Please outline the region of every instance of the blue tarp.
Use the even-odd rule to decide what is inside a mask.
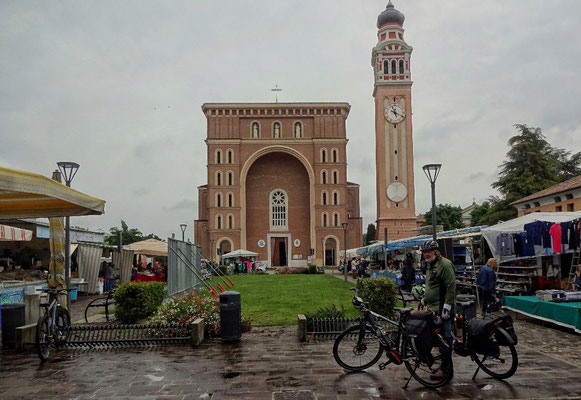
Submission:
[[[424,235],[388,242],[388,251],[389,251],[415,247],[420,246],[426,241],[431,239],[433,235]],[[442,239],[458,235],[473,233],[477,233],[488,226],[484,225],[482,226],[458,229],[437,233],[437,238]],[[356,250],[357,255],[363,256],[367,256],[378,253],[383,253],[385,250],[385,245],[382,243],[378,243],[362,247]]]

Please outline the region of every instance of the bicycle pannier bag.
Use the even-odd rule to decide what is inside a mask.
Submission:
[[[505,315],[499,318],[500,322],[499,326],[505,330],[510,336],[513,340],[515,346],[518,342],[518,339],[514,329],[512,316],[508,315]],[[496,334],[497,340],[500,346],[505,346],[509,345],[508,340],[503,334]]]
[[[406,337],[410,338],[412,344],[418,352],[420,356],[428,356],[431,354],[431,350],[434,345],[433,332],[433,313],[429,311],[428,312],[412,313],[406,323],[405,332]]]
[[[499,355],[499,344],[494,336],[494,331],[495,329],[493,320],[479,318],[475,318],[468,321],[467,324],[468,342],[470,346],[476,353],[491,356]]]

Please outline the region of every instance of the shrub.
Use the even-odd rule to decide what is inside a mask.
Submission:
[[[307,319],[318,318],[346,318],[345,309],[341,304],[340,310],[334,303],[330,306],[326,307],[322,307],[312,312],[308,312],[304,314]]]
[[[224,265],[221,265],[218,267],[221,273],[225,275],[228,275],[229,274],[228,267]]]
[[[160,323],[164,324],[175,323],[183,323],[190,324],[199,318],[203,319],[205,323],[205,334],[209,336],[219,336],[220,332],[220,316],[219,301],[218,297],[207,291],[203,291],[186,293],[171,299],[161,306],[157,312],[149,320],[150,323]],[[251,330],[251,320],[242,316],[242,326],[243,332]]]
[[[396,304],[397,296],[397,286],[395,282],[386,278],[377,278],[375,279],[358,279],[356,287],[359,291],[359,296],[365,301],[370,303],[371,310],[385,316],[390,317],[394,317],[394,308]]]
[[[166,295],[166,291],[162,282],[150,282],[138,283],[132,282],[123,284],[117,288],[114,295],[115,303],[115,316],[123,323],[128,324],[132,324],[140,320],[148,317],[155,313],[162,303]]]
[[[312,264],[311,263],[308,267],[310,275],[311,274],[316,274],[318,273],[317,266]]]

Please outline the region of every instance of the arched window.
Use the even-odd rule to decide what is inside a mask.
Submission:
[[[273,137],[276,138],[280,138],[281,136],[281,126],[279,122],[275,122],[273,125]]]
[[[333,170],[333,184],[338,184],[339,182],[339,177],[338,179],[339,174],[337,170]]]
[[[294,137],[297,138],[301,138],[302,136],[302,126],[301,122],[296,122],[294,125]]]
[[[339,195],[337,191],[334,191],[333,194],[333,205],[338,205],[339,203]]]
[[[323,227],[327,227],[328,225],[328,215],[325,211],[322,215],[322,225]]]
[[[280,189],[274,189],[270,194],[270,229],[279,231],[288,229],[287,227],[288,215],[287,210],[288,198],[287,194],[284,190]]]
[[[322,163],[326,163],[327,161],[326,162],[327,156],[327,151],[324,147],[322,150],[321,148],[321,161]]]
[[[232,164],[233,162],[233,151],[229,149],[227,152],[227,162],[228,164]]]
[[[230,214],[228,216],[228,229],[234,229],[234,225],[233,216],[234,215]]]
[[[404,74],[404,60],[399,60],[399,72],[400,74]]]
[[[227,181],[229,186],[232,186],[233,184],[233,175],[232,171],[228,171],[227,174]]]
[[[228,193],[228,207],[233,207],[233,195],[232,193]]]
[[[333,149],[332,152],[332,161],[333,163],[337,163],[338,161],[338,151],[337,149]]]
[[[222,173],[221,171],[217,171],[216,174],[216,186],[221,186],[222,184]]]
[[[222,207],[222,195],[221,193],[217,193],[216,196],[216,207]]]
[[[216,217],[216,229],[222,229],[222,215],[220,214],[219,213]]]
[[[388,74],[389,72],[389,67],[388,69],[389,63],[387,60],[384,60],[383,65],[383,72],[384,74]]]
[[[324,191],[322,193],[322,205],[327,205],[327,193],[328,192]]]
[[[254,138],[259,138],[260,136],[260,126],[258,122],[253,122],[251,125],[251,137]]]
[[[333,226],[337,227],[340,226],[339,219],[339,214],[336,212],[334,212],[333,215]]]
[[[322,170],[321,175],[321,180],[322,184],[327,184],[327,172],[326,170]]]
[[[396,62],[397,61],[393,60],[391,62],[391,74],[396,74],[397,72],[396,66]]]
[[[217,150],[215,154],[216,165],[217,164],[221,164],[221,158],[222,154],[221,150]]]

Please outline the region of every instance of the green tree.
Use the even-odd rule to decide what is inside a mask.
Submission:
[[[482,204],[475,207],[470,214],[471,218],[471,225],[473,226],[477,226],[482,225],[481,221],[483,216],[487,214],[487,213],[490,208],[490,204],[488,201],[484,201]]]
[[[129,228],[125,221],[121,220],[121,231],[119,228],[115,227],[110,228],[109,232],[109,236],[105,237],[105,242],[110,245],[118,245],[118,232],[122,232],[122,242],[124,245],[129,244],[140,241],[153,238],[154,239],[161,240],[158,236],[152,233],[146,236],[144,236],[142,232],[135,228]]]
[[[472,219],[471,219],[473,226],[480,225],[486,225],[491,226],[501,222],[509,220],[517,217],[517,211],[515,207],[510,206],[510,201],[496,196],[492,196],[480,206],[474,209],[471,215]]]
[[[449,204],[438,204],[436,207],[436,223],[443,226],[444,231],[450,230],[452,229],[463,228],[464,226],[462,219],[462,208],[459,206],[453,206]],[[432,216],[431,209],[425,213],[425,219],[424,226],[428,226],[432,225]]]
[[[373,224],[368,224],[367,231],[364,238],[364,245],[368,245],[369,244],[373,241],[376,240],[376,231],[375,224],[371,223]]]
[[[554,150],[545,139],[540,128],[529,127],[523,124],[516,124],[515,126],[519,133],[509,139],[508,143],[511,147],[507,154],[507,160],[501,164],[499,178],[491,186],[497,189],[509,203],[544,189],[560,182],[559,171],[561,166],[560,162],[553,157]]]
[[[581,151],[571,155],[571,152],[564,149],[557,148],[553,148],[551,152],[550,151],[550,156],[556,160],[560,165],[559,169],[557,173],[561,182],[565,181],[574,177],[581,175]]]

